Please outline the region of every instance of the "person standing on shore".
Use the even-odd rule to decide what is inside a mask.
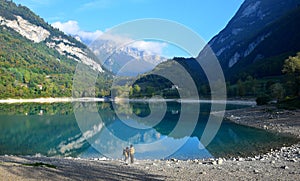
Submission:
[[[124,159],[124,160],[126,164],[129,157],[129,153],[130,151],[128,147],[127,146],[124,150],[123,148],[123,154],[125,158]]]
[[[134,156],[135,150],[133,146],[134,145],[130,145],[129,154],[130,152],[130,160],[133,165],[134,162]]]

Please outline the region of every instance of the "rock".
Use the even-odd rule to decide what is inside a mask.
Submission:
[[[199,173],[205,175],[207,174],[205,171],[203,171],[201,172]]]
[[[246,159],[244,160],[246,161],[255,161],[257,159],[249,157]]]
[[[256,174],[260,172],[259,171],[255,169],[253,172]]]
[[[178,162],[178,160],[174,158],[171,158],[171,161],[174,162]]]
[[[220,158],[217,162],[218,165],[222,165],[223,164],[223,160],[221,159]]]
[[[212,165],[217,165],[217,161],[212,161],[212,163],[211,161]]]
[[[275,161],[274,160],[269,163],[274,164],[275,164]]]
[[[279,168],[284,169],[289,169],[289,167],[287,166],[282,166]]]

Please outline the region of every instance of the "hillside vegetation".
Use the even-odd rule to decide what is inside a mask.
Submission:
[[[231,68],[224,69],[227,87],[227,95],[231,98],[258,98],[258,104],[264,104],[272,100],[280,102],[292,102],[295,107],[300,107],[299,100],[299,73],[297,66],[300,60],[299,54],[300,50],[300,6],[289,11],[268,25],[260,27],[256,27],[256,32],[251,34],[238,44],[237,49],[233,48],[227,50],[224,54],[228,53],[237,52],[241,49],[245,49],[259,38],[259,42],[247,56],[241,59]],[[172,69],[174,62],[181,64],[187,71],[194,80],[197,86],[200,97],[210,98],[210,89],[205,75],[195,58],[172,58],[174,59],[161,63],[152,71],[138,79],[134,85],[140,87],[140,91],[138,97],[150,96],[154,94],[167,95],[170,97],[174,97],[178,96],[178,92],[172,88],[172,83],[160,77],[150,75],[160,71],[167,71]],[[268,11],[274,11],[270,6]],[[200,55],[197,59],[202,60]],[[266,37],[261,40],[260,37]],[[292,66],[291,69],[286,67]],[[290,63],[292,59],[294,63]],[[180,78],[182,76],[176,75]]]
[[[47,40],[53,37],[60,37],[70,42],[79,48],[86,49],[87,47],[82,43],[52,27],[42,19],[36,15],[26,7],[14,3],[10,1],[0,0],[0,16],[10,20],[15,20],[17,15],[22,17],[22,18],[35,25],[40,26],[49,31],[51,35],[46,40],[39,43],[35,43],[22,36],[14,30],[6,26],[0,26],[0,94],[0,98],[26,98],[49,97],[72,97],[72,90],[73,76],[77,63],[74,59],[70,59],[71,55],[63,55],[53,48],[49,48],[46,44]],[[96,96],[105,96],[109,95],[110,79],[111,79],[110,75],[105,72],[99,74],[99,77],[97,83]],[[92,54],[88,56],[93,56]]]

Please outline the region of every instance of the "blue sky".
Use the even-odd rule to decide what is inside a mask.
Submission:
[[[65,22],[69,22],[67,31],[74,31],[69,29],[75,26],[75,31],[88,32],[104,32],[108,29],[121,23],[137,19],[148,18],[160,18],[175,21],[186,26],[200,35],[205,41],[209,41],[216,34],[223,29],[236,12],[244,0],[71,0],[14,0],[15,3],[24,5],[28,7],[50,24],[62,25],[66,28]],[[176,50],[170,50],[167,52],[176,54]]]

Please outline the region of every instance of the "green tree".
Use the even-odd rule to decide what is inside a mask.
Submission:
[[[24,83],[29,83],[30,79],[30,72],[26,70],[23,77],[24,79]]]
[[[273,97],[277,99],[277,101],[279,101],[284,97],[284,93],[285,91],[282,85],[283,84],[277,83],[275,85],[274,83],[271,87],[271,93]]]
[[[290,57],[287,59],[285,61],[282,72],[288,75],[288,81],[292,83],[293,84],[292,88],[295,90],[294,93],[295,94],[298,96],[300,96],[300,52],[294,57]]]
[[[246,92],[245,86],[243,82],[240,80],[239,79],[237,83],[238,91],[238,95],[242,97],[245,96]]]
[[[135,84],[133,88],[133,92],[136,93],[140,93],[141,89],[139,85]]]

